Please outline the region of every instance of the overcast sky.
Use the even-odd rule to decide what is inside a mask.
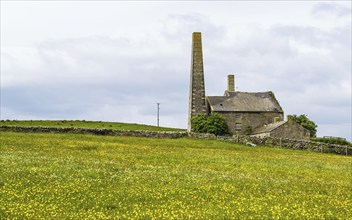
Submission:
[[[156,103],[160,101],[160,126],[187,128],[187,122],[192,32],[202,32],[206,95],[222,95],[226,87],[226,76],[230,73],[235,75],[237,90],[250,92],[273,91],[286,114],[305,114],[318,124],[318,136],[333,136],[344,137],[351,141],[351,1],[313,1],[309,2],[297,1],[252,1],[248,2],[234,1],[176,1],[172,2],[148,1],[73,1],[1,1],[1,119],[69,119],[128,122],[156,125]]]

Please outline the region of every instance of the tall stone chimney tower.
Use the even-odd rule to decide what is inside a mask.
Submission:
[[[191,60],[190,83],[190,89],[189,104],[188,127],[188,131],[190,132],[192,127],[191,120],[193,117],[199,114],[206,114],[205,92],[204,79],[203,61],[202,48],[202,41],[200,32],[194,32],[192,35],[192,56]]]

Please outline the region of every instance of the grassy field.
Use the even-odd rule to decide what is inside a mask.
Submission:
[[[29,134],[2,132],[0,150],[0,219],[156,219],[309,219],[352,219],[352,157],[263,147],[249,147],[223,142],[185,138],[181,139],[164,139],[98,136],[70,134]]]
[[[130,130],[140,130],[161,131],[185,131],[185,129],[170,128],[153,126],[147,125],[116,122],[109,122],[93,121],[71,120],[56,120],[58,121],[52,120],[1,120],[0,125],[15,126],[24,126],[39,127],[37,126],[46,127],[65,127],[88,128],[102,128],[118,130],[123,130],[121,129]]]

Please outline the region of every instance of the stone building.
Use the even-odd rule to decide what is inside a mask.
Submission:
[[[275,123],[268,124],[263,126],[259,127],[253,131],[251,136],[261,137],[261,138],[266,137],[283,138],[281,137],[293,139],[297,139],[297,137],[300,139],[309,139],[310,137],[310,133],[309,131],[293,121],[293,117],[290,115],[287,116],[287,121],[282,121]]]
[[[234,75],[228,75],[228,87],[223,96],[206,96],[207,106],[207,114],[214,112],[218,113],[224,117],[231,132],[234,133],[249,134],[256,129],[266,124],[277,122],[283,120],[283,111],[277,100],[272,92],[238,92],[234,90]]]
[[[273,92],[243,92],[235,91],[235,80],[234,75],[228,75],[227,89],[223,96],[205,96],[204,75],[202,48],[201,33],[195,32],[192,36],[192,56],[190,80],[189,114],[188,121],[188,131],[191,131],[192,124],[190,119],[199,114],[208,114],[215,112],[221,115],[225,120],[232,134],[242,134],[253,135],[261,137],[268,137],[266,136],[298,139],[309,139],[309,131],[291,120],[283,121],[284,113],[278,101],[275,97]]]

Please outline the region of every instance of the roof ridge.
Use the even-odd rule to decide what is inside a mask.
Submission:
[[[258,134],[263,133],[270,132],[278,128],[284,124],[288,122],[286,121],[279,121],[279,122],[267,124],[260,127],[254,130],[253,134]]]
[[[211,107],[212,111],[244,112],[274,112],[283,113],[283,111],[277,100],[274,98],[273,93],[269,91],[270,92],[228,92],[229,95],[219,96],[206,96],[207,101]]]

